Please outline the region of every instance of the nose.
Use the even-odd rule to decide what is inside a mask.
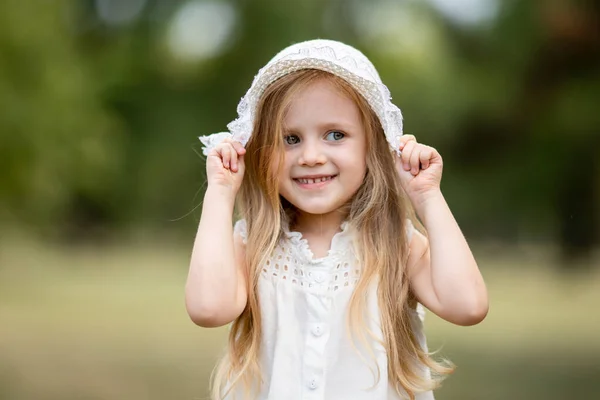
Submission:
[[[326,157],[323,151],[321,144],[316,140],[305,140],[302,144],[302,149],[301,154],[298,161],[300,165],[313,166],[326,163]]]

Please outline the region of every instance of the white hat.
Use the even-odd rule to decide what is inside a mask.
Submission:
[[[363,53],[348,45],[336,41],[319,39],[307,41],[292,45],[284,49],[269,61],[267,65],[260,69],[254,79],[250,88],[237,106],[238,118],[227,125],[229,132],[221,132],[199,138],[204,145],[203,154],[207,155],[210,150],[226,138],[231,138],[245,146],[250,138],[253,130],[255,116],[258,102],[267,87],[276,80],[289,73],[303,69],[316,69],[325,71],[340,77],[346,81],[365,98],[380,120],[388,142],[393,150],[399,151],[400,138],[403,131],[401,110],[392,103],[389,90],[382,82],[374,66]]]

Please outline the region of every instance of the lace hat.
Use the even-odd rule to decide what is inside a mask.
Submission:
[[[203,154],[207,155],[212,148],[227,138],[231,138],[245,146],[252,134],[258,101],[267,87],[276,80],[289,73],[303,69],[316,69],[325,71],[340,77],[346,81],[365,98],[380,120],[388,142],[393,150],[399,152],[400,138],[403,132],[401,110],[391,102],[391,96],[387,87],[383,84],[379,75],[374,66],[362,52],[348,45],[336,41],[319,39],[302,42],[292,45],[284,49],[276,55],[261,69],[255,77],[250,88],[237,106],[238,117],[227,125],[229,132],[222,132],[200,137],[200,141],[204,144]]]

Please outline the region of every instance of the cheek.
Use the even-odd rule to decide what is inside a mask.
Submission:
[[[355,188],[355,187],[363,182],[365,177],[367,173],[367,166],[365,161],[358,159],[353,160],[344,160],[344,164],[341,166],[341,169],[345,178],[344,181],[348,184]]]
[[[362,162],[364,163],[357,163],[355,166],[355,170],[354,170],[357,182],[360,182],[359,186],[361,185],[365,178],[367,173],[367,167],[366,162]]]
[[[356,156],[351,158],[353,159],[348,159],[347,163],[356,175],[362,179],[366,174],[367,169],[367,165],[366,152],[365,145],[361,143],[361,144],[356,146],[353,152]]]

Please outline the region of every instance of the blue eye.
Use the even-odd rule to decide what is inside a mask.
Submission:
[[[345,134],[339,131],[332,131],[327,134],[326,139],[329,140],[337,141],[342,140],[345,136]]]
[[[288,145],[293,145],[299,143],[300,139],[297,135],[293,135],[285,135],[284,138],[284,142]]]

